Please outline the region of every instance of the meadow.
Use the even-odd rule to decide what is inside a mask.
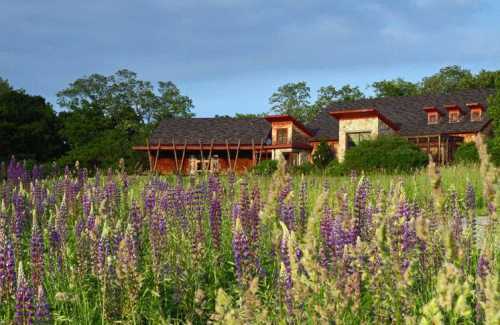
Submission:
[[[66,168],[63,175],[42,175],[38,168],[28,173],[20,163],[10,162],[7,179],[0,182],[0,323],[113,324],[168,324],[173,323],[276,324],[500,324],[500,230],[497,213],[498,196],[495,169],[487,164],[438,168],[432,164],[427,169],[404,175],[354,174],[348,177],[290,176],[281,168],[271,178],[248,175],[201,175],[181,178],[152,175],[130,176],[121,168],[93,173],[92,178],[84,168]]]

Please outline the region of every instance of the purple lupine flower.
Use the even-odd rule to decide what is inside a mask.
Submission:
[[[38,286],[38,287],[36,299],[35,311],[34,316],[35,316],[35,320],[39,322],[47,322],[51,320],[50,308],[43,286]]]
[[[216,249],[220,249],[221,235],[221,227],[222,217],[221,206],[219,201],[214,191],[214,196],[211,202],[209,214],[210,218],[210,225],[212,236],[212,240]]]
[[[293,204],[289,203],[287,204],[283,204],[280,209],[281,218],[282,220],[290,231],[294,230],[295,226],[295,213]]]
[[[324,244],[322,248],[322,263],[321,263],[323,267],[328,268],[331,263],[331,259],[335,243],[334,238],[334,222],[332,216],[330,207],[324,207],[323,217],[320,222],[320,233]]]
[[[474,211],[476,207],[476,203],[475,192],[473,185],[469,182],[467,184],[466,190],[465,201],[467,209]]]
[[[83,215],[86,219],[90,214],[91,208],[91,202],[90,198],[88,194],[83,194],[82,199],[82,209]]]
[[[135,201],[134,201],[130,210],[129,215],[129,223],[131,224],[135,238],[136,238],[137,241],[142,227],[142,217],[141,212]]]
[[[281,282],[283,287],[285,302],[289,314],[293,313],[293,302],[291,292],[292,287],[293,289],[292,275],[291,264],[288,245],[288,240],[284,234],[280,242],[280,254],[281,260],[284,270],[282,271],[282,275]]]
[[[25,278],[21,263],[19,267],[18,280],[18,284],[16,292],[16,304],[15,319],[15,323],[25,325],[33,323],[34,310],[33,301],[34,296],[33,293],[33,289],[29,285]]]
[[[13,197],[13,202],[15,214],[14,227],[13,231],[17,239],[21,238],[22,233],[23,231],[25,220],[25,204],[23,196],[19,193],[14,192]]]
[[[248,273],[251,260],[250,262],[251,257],[248,240],[243,230],[240,219],[241,218],[237,217],[233,231],[233,236],[232,245],[237,277],[241,285],[249,275]]]
[[[354,204],[354,222],[355,234],[361,238],[361,240],[368,240],[369,222],[367,214],[367,196],[369,189],[370,184],[366,178],[362,177],[355,192],[353,206]]]
[[[4,288],[7,293],[12,293],[16,287],[16,269],[15,271],[16,266],[14,250],[12,243],[8,239],[4,248],[4,252],[5,258],[4,265],[4,277],[5,283],[4,281],[5,286]]]
[[[483,278],[490,273],[490,264],[487,258],[482,254],[481,254],[478,260],[476,272],[477,276]]]
[[[44,204],[43,200],[44,200],[41,183],[37,180],[36,180],[33,185],[33,197],[36,214],[41,217],[44,213]]]
[[[31,242],[31,267],[32,283],[35,288],[42,285],[44,274],[44,251],[43,238],[38,225],[36,218],[34,218],[33,223]]]

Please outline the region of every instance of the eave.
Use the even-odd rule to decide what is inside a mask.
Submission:
[[[329,112],[330,115],[338,120],[345,119],[360,119],[367,118],[376,117],[383,121],[387,125],[397,132],[401,128],[384,115],[374,108],[365,108],[367,109],[343,110],[337,111],[333,111]]]

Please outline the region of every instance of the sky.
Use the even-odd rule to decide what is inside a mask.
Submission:
[[[31,94],[41,95],[57,107],[56,93],[78,78],[95,73],[109,75],[124,67],[137,73],[140,79],[152,81],[172,81],[195,102],[194,114],[200,117],[241,113],[259,113],[269,111],[268,99],[279,86],[289,82],[306,81],[311,88],[313,99],[318,88],[327,85],[341,86],[345,84],[357,85],[366,93],[371,94],[368,85],[375,81],[400,77],[413,82],[434,73],[444,66],[456,64],[476,72],[481,69],[500,70],[500,1],[464,0],[330,0],[326,1],[312,0],[184,0],[180,1],[160,0],[84,0],[0,0],[0,77],[8,79],[15,88],[22,88]]]

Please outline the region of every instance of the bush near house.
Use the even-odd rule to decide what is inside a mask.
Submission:
[[[277,169],[278,165],[278,161],[276,160],[264,160],[262,161],[252,168],[252,172],[257,175],[266,176],[272,175]]]
[[[456,150],[454,158],[455,162],[460,163],[475,163],[479,162],[479,154],[477,149],[474,143],[463,143]]]
[[[332,151],[332,150],[328,144],[325,140],[321,140],[313,154],[312,159],[315,166],[322,169],[328,166],[328,165],[331,161],[335,159],[335,157]]]
[[[426,166],[428,162],[428,158],[426,154],[420,150],[417,146],[400,137],[394,136],[382,136],[372,140],[362,141],[357,146],[346,151],[345,159],[343,163],[345,170],[355,170],[368,172],[373,171],[383,170],[387,172],[396,172],[394,171],[406,172]]]

